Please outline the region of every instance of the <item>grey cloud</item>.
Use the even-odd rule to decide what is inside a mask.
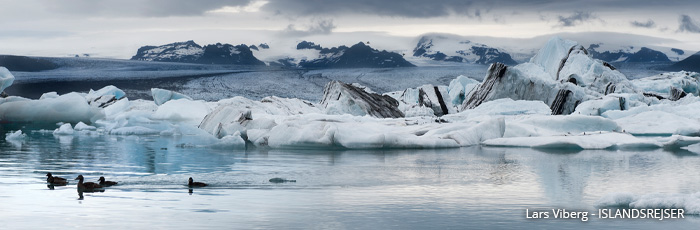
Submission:
[[[679,32],[683,32],[700,33],[700,28],[698,25],[690,16],[686,15],[681,15],[679,20],[680,22],[679,28],[678,30]]]
[[[270,2],[262,8],[269,12],[280,12],[288,16],[306,16],[310,15],[333,16],[340,14],[356,14],[414,18],[430,18],[447,16],[453,14],[479,18],[479,14],[483,17],[485,13],[490,13],[501,10],[510,11],[515,10],[526,13],[537,12],[558,12],[574,10],[582,12],[594,12],[615,10],[620,9],[628,11],[643,9],[677,11],[679,5],[688,8],[700,8],[700,1],[694,0],[668,0],[664,1],[652,0],[570,0],[566,1],[556,0],[530,0],[526,1],[518,0],[435,0],[431,1],[423,0],[300,0],[267,0]],[[568,21],[574,24],[579,21]],[[562,18],[566,20],[567,16]]]
[[[0,38],[51,38],[73,35],[75,34],[70,32],[64,31],[54,31],[34,30],[10,30],[6,31],[3,31],[3,33],[0,33]]]
[[[648,28],[652,28],[656,27],[656,23],[652,20],[650,19],[646,22],[634,21],[630,22],[631,25],[637,27]]]
[[[208,11],[218,9],[227,6],[244,6],[249,4],[253,0],[200,0],[196,1],[186,0],[123,0],[115,1],[93,0],[68,0],[62,1],[44,0],[43,5],[48,11],[78,16],[122,17],[156,17],[179,16],[192,16],[201,15]]]
[[[471,15],[469,11],[472,9],[472,1],[454,0],[427,1],[423,0],[405,0],[399,1],[379,0],[326,0],[322,1],[304,0],[273,0],[263,7],[263,8],[269,11],[279,11],[286,14],[295,15],[334,15],[339,13],[356,14],[365,14],[387,16],[426,18],[446,16],[452,14]]]
[[[572,14],[572,15],[564,17],[565,16],[558,16],[558,26],[565,27],[570,27],[575,26],[583,22],[591,20],[597,18],[589,12],[585,12],[577,11]]]
[[[332,20],[317,20],[310,26],[306,29],[298,29],[295,24],[291,24],[282,32],[284,35],[297,36],[305,36],[321,34],[328,34],[332,33],[332,30],[336,28]]]

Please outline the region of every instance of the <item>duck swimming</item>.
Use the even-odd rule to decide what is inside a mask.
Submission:
[[[273,178],[269,180],[269,182],[274,183],[281,183],[292,182],[296,182],[296,180],[289,180],[281,178]]]
[[[50,174],[50,172],[46,174],[47,178],[47,182],[53,185],[64,185],[68,184],[68,182],[65,178],[57,177],[53,177],[51,172]]]
[[[202,187],[207,186],[207,184],[202,182],[194,182],[192,177],[190,177],[188,182],[188,186],[191,187]]]
[[[80,175],[74,180],[79,180],[78,186],[78,189],[83,190],[101,190],[102,188],[102,186],[96,183],[90,182],[82,182],[84,181],[84,177],[81,175]]]
[[[104,186],[102,187],[106,187],[118,184],[118,182],[110,181],[106,181],[104,177],[102,176],[101,176],[98,181],[99,181],[99,185]]]

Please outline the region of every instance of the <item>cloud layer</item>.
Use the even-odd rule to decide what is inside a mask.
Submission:
[[[690,16],[686,15],[681,15],[679,20],[680,22],[679,28],[678,30],[679,32],[683,32],[700,33],[700,27]]]
[[[565,27],[570,27],[578,25],[582,23],[597,18],[589,12],[584,12],[578,11],[568,16],[558,16],[558,26]]]
[[[292,24],[288,25],[286,29],[281,32],[285,35],[294,36],[305,36],[321,34],[330,34],[336,27],[332,21],[334,20],[326,19],[324,20],[317,20],[313,22],[313,24],[306,29],[298,29],[296,25]]]
[[[634,21],[630,22],[631,25],[635,27],[649,28],[653,28],[656,27],[656,23],[652,20],[650,19],[646,22]]]
[[[46,1],[39,1],[41,6],[46,7],[47,11],[78,16],[126,17],[157,17],[180,16],[188,16],[201,15],[208,11],[218,9],[227,6],[231,7],[248,5],[253,0],[199,0],[195,1],[187,0],[120,0],[116,1],[100,0],[73,0],[57,1],[50,0]]]

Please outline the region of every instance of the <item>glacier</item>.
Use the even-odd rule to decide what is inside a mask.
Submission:
[[[539,149],[643,149],[652,148],[677,149],[700,143],[700,88],[700,74],[692,72],[674,72],[631,80],[604,61],[593,59],[586,50],[575,42],[554,37],[528,62],[513,66],[497,63],[492,64],[481,82],[467,76],[457,76],[447,85],[424,84],[403,90],[379,93],[360,84],[331,81],[326,84],[320,101],[313,102],[300,99],[269,96],[256,100],[238,96],[214,101],[196,100],[182,93],[158,88],[151,88],[152,100],[130,100],[125,90],[110,86],[84,93],[74,92],[61,95],[50,91],[37,99],[8,96],[0,99],[0,123],[31,123],[58,124],[53,134],[59,136],[94,135],[147,135],[176,137],[182,146],[240,149],[244,148],[329,149],[454,148],[469,146],[534,148]],[[10,87],[14,78],[9,71],[0,69],[3,87]],[[17,131],[7,135],[18,136]]]

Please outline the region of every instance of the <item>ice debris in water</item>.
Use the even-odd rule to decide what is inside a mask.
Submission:
[[[93,131],[97,130],[97,128],[93,126],[88,125],[82,122],[77,123],[73,129],[76,131]]]
[[[8,133],[5,138],[5,140],[10,141],[16,141],[23,140],[26,136],[26,134],[22,134],[24,133],[20,130],[16,130],[18,131]]]
[[[73,135],[75,131],[74,130],[70,123],[67,123],[63,124],[52,133],[55,135]]]
[[[13,83],[15,78],[8,69],[4,67],[0,67],[0,93],[3,92],[6,88],[10,87]]]

